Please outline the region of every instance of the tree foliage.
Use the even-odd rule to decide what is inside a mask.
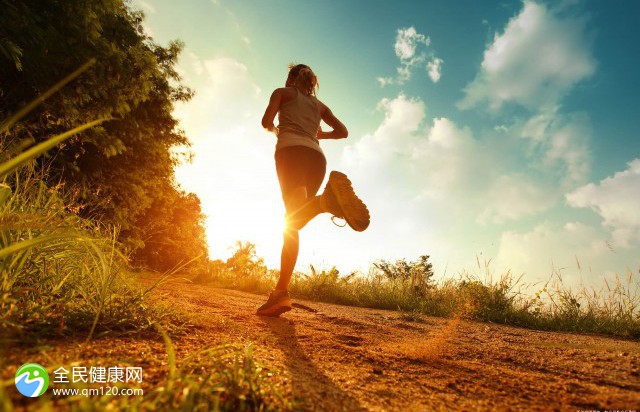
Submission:
[[[404,259],[399,260],[394,263],[388,262],[384,260],[374,263],[374,266],[381,271],[389,280],[398,280],[408,282],[417,290],[431,287],[435,284],[433,278],[434,274],[432,265],[429,261],[429,255],[422,255],[415,261],[408,262]]]
[[[256,245],[250,242],[245,242],[237,241],[234,252],[230,258],[226,262],[227,269],[239,275],[253,275],[258,274],[262,275],[266,274],[267,269],[264,263],[264,259],[257,256],[256,249]]]
[[[206,248],[203,215],[201,211],[200,199],[196,195],[179,191],[164,190],[160,192],[165,196],[156,199],[149,209],[139,217],[135,226],[139,232],[136,237],[141,238],[146,247],[137,249],[133,257],[137,265],[160,271],[169,271],[177,265],[184,264],[196,258],[200,261],[206,260],[208,253]]]
[[[54,165],[48,178],[53,182],[63,181],[82,206],[79,213],[121,227],[121,241],[144,263],[156,268],[165,267],[201,252],[206,253],[199,200],[193,195],[182,192],[175,186],[174,169],[179,160],[171,148],[190,144],[172,114],[174,102],[190,100],[193,92],[182,85],[174,67],[182,46],[177,40],[164,47],[157,44],[143,32],[143,13],[131,10],[123,0],[73,0],[42,2],[34,0],[0,0],[0,120],[5,118],[41,94],[54,83],[90,59],[95,58],[97,63],[79,78],[47,100],[13,127],[11,134],[0,138],[16,142],[26,139],[40,141],[51,135],[97,118],[109,117],[113,119],[68,141],[47,162]],[[158,234],[161,226],[163,233],[171,233],[171,240]]]

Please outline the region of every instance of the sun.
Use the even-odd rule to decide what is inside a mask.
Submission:
[[[242,161],[242,163],[226,167],[221,165],[223,161],[209,159],[203,154],[199,160],[197,151],[193,163],[180,165],[176,169],[176,179],[184,189],[195,193],[200,198],[202,210],[206,217],[205,228],[210,258],[226,260],[231,254],[236,241],[247,241],[255,244],[258,255],[264,258],[269,268],[278,266],[284,225],[284,208],[275,174],[271,169],[272,165],[261,162]]]

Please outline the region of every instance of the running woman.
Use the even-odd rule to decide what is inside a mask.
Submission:
[[[326,212],[343,219],[356,231],[363,231],[368,227],[370,220],[369,212],[365,205],[355,194],[347,176],[337,171],[331,171],[326,187],[321,195],[316,195],[324,179],[326,171],[326,159],[318,141],[324,139],[342,139],[348,137],[348,130],[329,108],[316,97],[318,81],[316,76],[309,66],[303,64],[289,65],[289,72],[284,88],[278,88],[272,94],[262,120],[262,127],[278,136],[275,151],[275,166],[286,211],[286,220],[281,257],[280,277],[275,289],[270,295],[266,303],[257,309],[257,314],[263,316],[277,316],[292,309],[288,288],[298,256],[299,246],[299,231],[317,215]],[[331,127],[332,131],[322,131],[320,127],[321,120]],[[278,126],[274,126],[274,119],[278,114]]]

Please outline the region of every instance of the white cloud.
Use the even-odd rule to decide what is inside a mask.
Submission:
[[[616,246],[628,248],[636,242],[640,242],[640,208],[639,204],[640,194],[640,159],[636,159],[629,163],[627,169],[604,179],[597,184],[591,183],[581,187],[566,196],[567,203],[571,206],[592,209],[602,217],[604,226],[612,230],[614,242]]]
[[[490,109],[495,111],[501,108],[504,103],[514,103],[533,109],[552,107],[556,105],[576,83],[589,77],[594,73],[596,64],[590,50],[589,40],[586,31],[586,17],[571,15],[567,9],[548,9],[545,5],[530,0],[526,0],[520,14],[510,20],[503,34],[496,34],[493,41],[485,51],[480,73],[465,88],[465,96],[458,104],[459,108],[466,109],[480,105],[487,101]]]
[[[410,99],[402,94],[393,99],[382,99],[377,108],[385,112],[384,120],[372,134],[367,134],[353,144],[349,144],[344,151],[344,163],[356,173],[363,173],[373,185],[391,188],[395,191],[402,191],[406,195],[415,195],[416,191],[421,192],[423,187],[434,188],[425,182],[445,166],[431,163],[439,159],[430,159],[436,150],[445,151],[458,145],[458,140],[470,139],[469,130],[461,131],[448,119],[436,119],[431,129],[423,123],[426,113],[426,106],[423,101],[417,98]],[[448,172],[454,167],[448,167],[442,173],[443,177],[452,178],[456,174]],[[429,173],[422,173],[428,162]],[[434,183],[444,183],[441,179]]]
[[[400,64],[396,69],[396,76],[379,77],[376,79],[382,87],[392,84],[403,84],[411,78],[412,74],[413,68],[424,63],[428,58],[432,59],[428,62],[426,67],[430,78],[435,83],[440,79],[442,60],[436,57],[433,52],[428,49],[431,43],[430,37],[418,32],[412,25],[411,27],[403,28],[397,30],[394,48],[395,53],[399,60]]]
[[[411,99],[401,93],[397,98],[391,99],[386,98],[381,100],[378,105],[378,110],[384,110],[385,117],[375,134],[378,138],[393,140],[392,136],[397,133],[398,135],[403,136],[409,133],[416,131],[422,122],[425,116],[426,108],[425,104],[419,99],[415,98]]]
[[[483,209],[477,218],[478,222],[483,224],[490,223],[503,223],[517,220],[522,217],[536,215],[549,209],[558,200],[553,190],[549,190],[548,186],[539,183],[527,176],[517,173],[496,176],[484,195],[485,200]]]
[[[426,105],[419,99],[410,99],[401,94],[393,99],[382,99],[378,105],[378,109],[384,111],[385,117],[374,133],[368,134],[351,144],[347,144],[344,150],[342,162],[347,170],[351,170],[355,178],[362,181],[366,186],[367,196],[377,197],[388,189],[392,191],[386,194],[392,196],[414,196],[417,183],[409,170],[411,163],[419,167],[419,163],[411,161],[413,147],[419,144],[420,138],[416,136],[425,117]],[[381,192],[375,188],[384,188]]]
[[[573,189],[576,185],[584,183],[589,173],[591,166],[591,155],[589,147],[589,143],[592,133],[590,121],[586,114],[579,113],[561,114],[555,107],[544,110],[530,118],[522,124],[512,126],[515,132],[530,142],[530,150],[528,156],[531,162],[540,170],[552,172],[565,189]]]
[[[421,44],[425,46],[430,46],[430,38],[422,34],[418,33],[414,27],[410,27],[405,29],[398,29],[394,49],[397,57],[402,61],[409,61],[415,57],[417,47]]]
[[[428,119],[425,102],[401,94],[393,99],[383,99],[377,107],[384,112],[384,119],[375,131],[348,145],[344,150],[341,169],[351,177],[358,192],[368,203],[373,218],[369,241],[358,239],[360,246],[381,258],[410,257],[426,251],[431,254],[439,272],[448,267],[448,274],[472,267],[470,260],[479,252],[489,252],[499,269],[510,268],[517,274],[525,272],[527,282],[547,280],[554,269],[562,274],[567,284],[575,285],[581,281],[591,285],[601,285],[602,276],[625,273],[625,268],[639,263],[637,257],[619,250],[611,251],[611,235],[600,228],[576,221],[561,223],[551,221],[526,229],[530,217],[551,219],[568,189],[585,180],[589,164],[587,141],[590,128],[580,129],[584,120],[580,115],[562,115],[553,111],[491,130],[480,136],[446,118]],[[640,159],[624,175],[640,173]],[[640,193],[631,192],[630,199],[640,198]],[[524,230],[507,229],[515,224]],[[582,166],[572,162],[579,158]],[[561,151],[568,157],[557,157]],[[576,139],[587,134],[586,140]],[[569,153],[584,153],[577,157]]]
[[[436,57],[427,63],[427,68],[428,74],[431,80],[435,83],[436,83],[440,80],[441,76],[441,69],[443,61],[442,59]]]
[[[376,79],[381,87],[383,87],[394,83],[394,82],[393,78],[389,77],[377,77]]]
[[[561,225],[546,222],[538,225],[530,231],[522,233],[514,231],[506,231],[501,235],[499,250],[495,260],[497,265],[510,268],[515,274],[525,273],[528,281],[544,281],[549,279],[553,273],[561,274],[566,285],[576,285],[582,281],[587,285],[602,285],[602,277],[616,273],[623,274],[626,266],[631,260],[621,262],[620,256],[613,252],[608,246],[608,237],[597,229],[579,222],[568,222]]]
[[[497,132],[507,133],[510,130],[509,127],[503,124],[498,125],[494,126],[494,130]]]
[[[461,128],[448,118],[435,118],[431,126],[424,122],[426,107],[421,100],[408,98],[402,94],[394,99],[383,99],[378,108],[385,111],[385,118],[377,130],[345,148],[343,161],[347,168],[352,170],[372,186],[367,188],[372,197],[382,186],[391,192],[379,196],[386,207],[397,199],[399,208],[409,199],[426,202],[430,210],[436,208],[450,219],[462,218],[483,224],[502,223],[541,213],[548,209],[558,200],[560,195],[554,184],[550,189],[544,175],[536,177],[510,171],[513,163],[503,160],[514,156],[513,147],[505,144],[503,139],[477,140],[469,128]],[[416,215],[415,222],[424,222],[424,217]]]

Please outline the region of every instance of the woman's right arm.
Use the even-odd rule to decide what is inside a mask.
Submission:
[[[277,134],[277,128],[275,127],[273,122],[276,116],[281,104],[283,90],[284,89],[280,88],[275,90],[272,94],[268,105],[263,116],[262,121],[262,126],[268,131]]]
[[[329,107],[328,107],[321,102],[319,102],[321,106],[321,119],[334,130],[327,132],[319,130],[317,136],[318,139],[342,139],[348,137],[348,131],[346,127],[332,112]]]

